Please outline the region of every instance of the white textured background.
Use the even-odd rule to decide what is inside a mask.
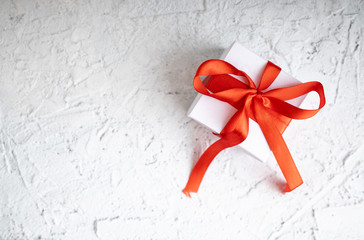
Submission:
[[[359,0],[345,1],[272,1],[150,0],[134,1],[56,1],[0,0],[0,125],[0,239],[246,239],[364,239],[364,96],[363,37],[364,2]],[[189,199],[181,193],[194,162],[214,139],[209,130],[186,117],[186,111],[196,94],[191,84],[195,71],[202,61],[217,57],[235,40],[265,58],[271,60],[303,82],[317,80],[324,84],[328,105],[312,119],[294,122],[287,132],[286,140],[305,183],[292,193],[283,195],[275,186],[284,180],[273,156],[264,164],[249,157],[240,148],[232,148],[220,154],[209,168],[198,194]]]

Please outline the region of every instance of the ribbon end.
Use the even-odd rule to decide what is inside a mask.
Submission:
[[[186,190],[186,188],[182,191],[187,197],[191,198],[190,192]]]
[[[292,191],[294,189],[290,189],[288,185],[289,184],[287,184],[284,189],[283,192],[284,194]]]
[[[297,184],[295,187],[291,188],[288,186],[288,185],[287,183],[283,192],[284,193],[290,192],[297,188],[298,187],[303,184],[302,180],[301,183]]]

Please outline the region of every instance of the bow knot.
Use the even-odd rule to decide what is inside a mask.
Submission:
[[[203,153],[193,169],[188,182],[183,192],[189,197],[191,192],[197,192],[203,177],[209,165],[218,153],[225,149],[239,144],[245,140],[248,135],[249,127],[249,118],[258,123],[268,143],[287,182],[285,191],[291,191],[303,183],[302,179],[298,171],[282,136],[282,134],[292,119],[304,119],[314,116],[325,104],[324,90],[320,82],[310,82],[301,84],[296,86],[264,91],[270,86],[280,73],[281,69],[269,61],[264,70],[258,88],[254,83],[250,77],[244,72],[237,69],[227,62],[220,60],[208,60],[200,65],[196,73],[193,84],[196,90],[200,93],[228,103],[237,109],[237,111],[228,122],[218,136],[222,138],[213,144]],[[313,110],[307,110],[296,107],[284,101],[292,99],[311,92],[312,91],[317,92],[320,98],[320,103],[318,108]],[[210,76],[209,80],[206,86],[202,83],[200,76],[204,75]],[[238,76],[246,80],[246,83],[235,79],[232,75]]]

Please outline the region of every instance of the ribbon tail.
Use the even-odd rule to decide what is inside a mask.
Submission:
[[[257,100],[254,105],[255,107],[255,116],[258,123],[266,139],[268,144],[274,155],[287,183],[284,192],[289,192],[293,190],[299,186],[303,183],[302,179],[286,144],[281,134],[277,128],[273,122],[272,124],[271,118],[267,112],[264,108],[262,101]]]
[[[214,143],[203,153],[191,172],[189,179],[183,191],[186,196],[191,197],[190,192],[197,193],[202,180],[210,164],[217,155],[223,150],[227,148],[232,147],[241,143],[245,138],[235,133],[230,133],[225,135]]]

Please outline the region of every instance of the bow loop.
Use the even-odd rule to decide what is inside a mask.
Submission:
[[[311,92],[315,92],[319,95],[320,99],[320,107],[323,107],[325,104],[325,99],[324,92],[322,84],[316,81],[312,81],[314,82],[308,82],[304,83],[294,86],[282,88],[275,89],[268,91],[264,93],[264,96],[269,97],[273,97],[280,100],[284,101],[299,97],[300,96],[307,94]]]
[[[261,91],[267,89],[273,82],[277,77],[279,74],[281,70],[281,68],[269,61],[268,61],[262,75],[262,77],[258,87],[258,90]]]
[[[238,109],[245,105],[245,98],[248,96],[256,93],[256,89],[248,89],[238,88],[235,88],[231,89],[215,93],[214,94],[214,98],[228,103]]]

